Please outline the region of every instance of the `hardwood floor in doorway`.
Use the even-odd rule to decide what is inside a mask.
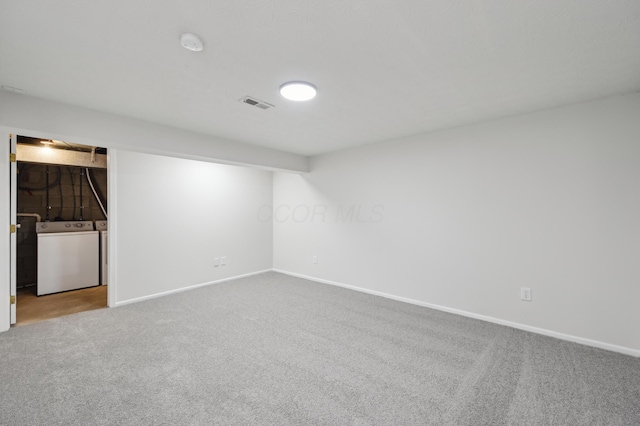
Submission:
[[[16,325],[21,326],[58,317],[85,311],[103,308],[107,307],[107,286],[100,286],[37,297],[35,286],[17,290]]]

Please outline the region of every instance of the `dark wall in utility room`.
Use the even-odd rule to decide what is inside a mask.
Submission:
[[[23,163],[18,163],[18,200],[17,205],[18,213],[38,213],[43,220],[57,221],[82,220],[89,221],[104,220],[105,217],[89,186],[84,168],[76,167]],[[37,255],[35,226],[36,218],[18,216],[17,221],[21,226],[17,234],[17,287],[36,283]],[[91,179],[98,193],[106,198],[107,192],[107,169],[91,169]],[[47,187],[49,202],[50,209],[47,209]],[[47,170],[49,170],[49,182],[47,186]]]

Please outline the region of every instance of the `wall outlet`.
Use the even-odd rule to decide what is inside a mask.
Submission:
[[[531,288],[523,287],[521,287],[521,289],[520,296],[522,301],[531,301]]]
[[[224,256],[220,258],[220,262],[221,266],[226,266],[227,262],[227,260],[226,256]]]
[[[318,264],[318,258],[317,256],[313,256],[312,260],[313,264]]]
[[[214,266],[215,267],[219,267],[220,263],[220,259],[217,257],[215,257],[213,262]]]

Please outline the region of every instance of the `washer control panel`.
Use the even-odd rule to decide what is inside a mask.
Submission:
[[[36,222],[36,233],[52,233],[75,232],[79,232],[94,231],[93,221],[61,221],[59,222]]]

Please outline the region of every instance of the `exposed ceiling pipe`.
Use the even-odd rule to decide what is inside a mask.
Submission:
[[[20,217],[32,217],[36,218],[36,222],[41,222],[42,220],[41,215],[40,215],[36,213],[17,213],[17,216]]]
[[[105,219],[109,220],[108,219],[107,212],[101,201],[101,200],[97,193],[90,175],[90,171],[89,168],[86,168],[86,174],[87,180],[94,196],[100,207],[100,208],[104,215]]]

